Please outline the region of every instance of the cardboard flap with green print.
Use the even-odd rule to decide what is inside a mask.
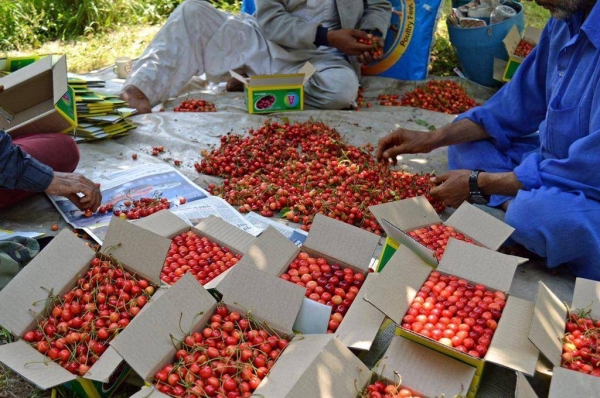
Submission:
[[[74,129],[77,125],[77,119],[74,90],[68,85],[66,56],[47,55],[15,58],[8,58],[0,60],[0,69],[10,73],[0,79],[0,85],[4,85],[4,90],[0,95],[0,130],[4,130],[14,138],[26,134],[55,133],[65,133]]]

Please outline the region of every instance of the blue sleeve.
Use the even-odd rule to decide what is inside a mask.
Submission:
[[[26,153],[18,146],[13,144],[11,138],[7,133],[0,131],[0,187],[7,189],[19,189],[34,192],[43,192],[50,184],[54,175],[52,169],[48,166],[41,163]]]
[[[482,126],[494,141],[500,150],[508,150],[510,143],[510,138],[526,136],[536,132],[540,124],[545,118],[547,106],[546,91],[547,62],[550,49],[550,32],[555,21],[551,20],[544,30],[538,44],[517,70],[513,78],[483,105],[472,109],[458,116],[455,120],[469,119]]]

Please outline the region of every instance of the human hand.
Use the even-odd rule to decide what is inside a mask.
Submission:
[[[358,39],[368,40],[370,35],[363,31],[355,29],[340,29],[338,30],[332,30],[328,31],[327,38],[330,47],[335,47],[346,55],[357,56],[369,51],[373,47],[368,44],[359,43]]]
[[[373,50],[380,49],[382,50],[384,45],[384,41],[382,37],[373,36],[372,34],[368,34],[371,41],[376,44],[370,44],[371,47],[370,50],[363,53],[357,56],[358,62],[364,65],[372,63],[380,58],[379,54],[375,54]]]
[[[76,173],[70,173],[54,172],[54,176],[45,193],[52,195],[57,195],[66,197],[80,209],[83,210],[89,208],[95,212],[100,205],[102,197],[98,186],[92,181],[80,174]],[[81,198],[78,194],[80,193],[84,195]]]
[[[469,181],[470,171],[468,170],[453,170],[439,176],[433,177],[430,181],[435,185],[429,192],[432,197],[442,202],[447,206],[455,208],[458,208],[463,202],[468,200],[470,195]]]
[[[379,140],[376,157],[378,161],[388,161],[395,165],[397,161],[396,157],[401,154],[406,154],[425,153],[430,152],[433,148],[429,143],[431,133],[420,132],[399,128],[383,138]]]

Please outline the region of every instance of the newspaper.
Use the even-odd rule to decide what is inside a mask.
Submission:
[[[212,215],[218,216],[235,226],[256,236],[261,232],[253,224],[248,221],[234,208],[222,199],[211,195],[168,164],[146,164],[113,174],[99,181],[103,198],[103,205],[112,204],[117,208],[125,200],[131,200],[158,195],[167,198],[170,203],[170,210],[192,225],[202,219]],[[97,212],[90,217],[85,217],[84,212],[75,207],[68,199],[58,196],[49,196],[52,202],[66,221],[74,228],[82,229],[101,245],[104,238],[113,212],[102,214]],[[186,204],[182,205],[178,202],[181,197],[186,198]]]
[[[257,228],[262,232],[269,226],[272,226],[297,246],[303,245],[308,235],[305,231],[293,228],[268,218],[262,216],[258,214],[253,212],[249,212],[246,216],[246,220],[253,224]]]

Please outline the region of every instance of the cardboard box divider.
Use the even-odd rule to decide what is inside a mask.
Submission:
[[[526,378],[521,372],[516,372],[517,376],[516,385],[515,398],[538,398],[538,396],[535,392]]]
[[[170,336],[180,340],[186,332],[192,332],[202,327],[213,314],[217,304],[214,298],[190,275],[186,274],[163,294],[148,310],[139,314],[131,328],[125,329],[111,344],[139,375],[150,383],[156,371],[174,361],[176,349]],[[331,335],[306,335],[295,337],[278,359],[270,374],[261,384],[255,394],[292,397],[322,396],[328,393],[343,397],[355,397],[345,391],[355,393],[353,380],[368,376],[368,370],[356,357]],[[250,267],[236,267],[220,287],[223,298],[229,309],[250,309],[253,317],[282,333],[290,334],[295,313],[299,310],[304,294],[304,289]],[[165,395],[147,388],[137,394],[144,397],[161,397]],[[190,329],[186,330],[187,324],[180,328],[180,317],[188,321]]]
[[[410,237],[408,232],[435,224],[441,224],[452,227],[457,231],[472,239],[483,246],[494,250],[498,249],[515,229],[465,201],[444,223],[424,195],[412,198],[368,207],[369,209],[380,223],[390,239],[397,243],[407,246],[427,262],[434,267],[439,263],[434,251]]]
[[[394,336],[388,348],[376,369],[385,379],[395,384],[399,382],[398,374],[401,378],[401,386],[411,389],[415,393],[423,394],[424,398],[445,396],[452,397],[466,394],[475,375],[475,368],[471,366],[400,336]]]
[[[532,316],[529,332],[529,339],[554,366],[550,389],[549,398],[572,396],[590,397],[600,395],[600,378],[561,367],[561,361],[563,349],[562,340],[566,331],[567,318],[570,310],[574,312],[581,310],[589,310],[591,318],[595,320],[600,320],[600,282],[590,280],[582,278],[576,278],[572,302],[570,308],[557,297],[543,282],[539,282],[534,312]]]
[[[559,367],[555,367],[553,376],[551,382],[548,398],[584,397],[598,397],[600,390],[600,378],[582,373]]]
[[[89,269],[92,259],[97,255],[70,231],[65,229],[57,235],[49,245],[43,250],[0,292],[0,324],[14,334],[21,337],[26,332],[33,329],[36,323],[36,313],[45,316],[46,304],[50,292],[60,296],[73,288],[77,279]],[[109,253],[124,264],[124,268],[147,278],[156,285],[160,282],[159,276],[162,262],[155,260],[167,253],[169,243],[167,239],[144,230],[118,217],[112,217],[105,242],[115,246]],[[46,389],[57,386],[67,381],[80,380],[77,376],[69,372],[43,355],[21,339],[13,343],[0,346],[0,360],[41,388]],[[82,379],[106,383],[123,360],[115,351],[108,348]],[[103,246],[104,255],[108,250],[108,246]]]
[[[37,61],[29,64],[23,62],[23,67],[0,79],[0,85],[4,85],[4,92],[0,93],[0,130],[4,130],[14,138],[23,134],[42,133],[65,133],[74,129],[77,125],[74,91],[68,86],[66,56],[48,56],[39,57],[27,57]],[[5,67],[9,66],[9,59],[4,62]]]
[[[533,304],[509,295],[486,356],[481,360],[414,333],[401,328],[397,330],[402,335],[443,353],[456,358],[477,368],[476,375],[480,375],[483,370],[484,361],[488,361],[532,375],[535,371],[538,355],[537,349],[527,338],[528,329],[522,326],[533,312]],[[432,270],[418,255],[405,246],[400,246],[385,268],[374,282],[375,287],[366,293],[365,299],[379,309],[398,325],[408,310],[414,298],[427,279]],[[458,240],[450,239],[446,251],[438,269],[442,273],[456,276],[474,283],[481,283],[494,290],[508,291],[518,262],[516,258]],[[476,390],[477,385],[473,385],[471,391]]]
[[[368,266],[378,245],[379,236],[322,215],[318,214],[315,218],[307,238],[303,246],[299,248],[274,229],[270,227],[262,233],[238,264],[240,266],[250,266],[277,277],[286,272],[290,263],[297,257],[300,252],[305,252],[312,256],[321,257],[327,260],[329,264],[338,264],[344,267],[349,267],[355,271],[361,272],[367,276],[363,285],[354,300],[336,333],[342,342],[349,348],[364,350],[369,349],[385,316],[377,309],[367,303],[363,303],[362,298],[366,289],[370,284],[369,279],[374,278],[374,274],[368,274]],[[298,318],[310,317],[310,314],[300,313]],[[326,331],[327,322],[323,319],[323,327]],[[304,330],[295,329],[300,332],[307,332]],[[318,305],[325,305],[314,302]]]
[[[250,114],[300,110],[304,110],[304,91],[303,87],[316,71],[316,69],[310,62],[306,62],[300,70],[295,74],[256,75],[249,77],[245,77],[232,70],[229,71],[232,77],[244,84],[244,92],[247,109]],[[269,97],[273,97],[273,102],[269,107],[263,108],[259,108],[257,104],[261,98]]]
[[[241,254],[243,257],[249,249],[256,238],[252,235],[240,229],[218,217],[212,215],[202,221],[195,226],[190,227],[186,222],[168,210],[162,210],[136,222],[136,225],[170,239],[185,232],[192,231],[198,236],[205,237],[223,247],[227,247],[234,254]],[[233,267],[219,275],[204,286],[207,289],[214,289],[228,274]]]

